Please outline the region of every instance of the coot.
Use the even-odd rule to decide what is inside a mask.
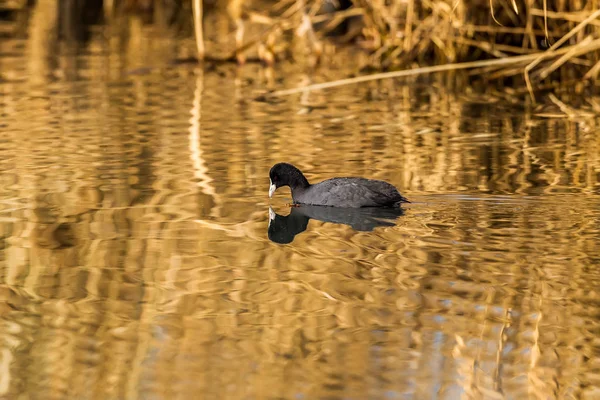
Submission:
[[[282,186],[290,186],[294,203],[314,205],[351,208],[372,207],[398,207],[403,203],[410,203],[407,199],[401,195],[394,186],[384,181],[350,177],[329,179],[319,183],[311,185],[299,169],[289,163],[278,163],[272,167],[269,174],[270,180],[269,198],[273,195],[276,189]]]

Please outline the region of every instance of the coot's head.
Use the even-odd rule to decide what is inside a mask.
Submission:
[[[287,163],[278,163],[272,167],[269,174],[270,180],[269,197],[271,197],[277,188],[284,186],[290,186],[291,189],[308,187],[309,185],[307,180],[299,169],[292,165]]]

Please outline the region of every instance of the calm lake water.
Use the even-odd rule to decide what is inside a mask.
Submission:
[[[171,64],[172,59],[193,54],[193,42],[166,36],[132,17],[113,30],[92,28],[89,40],[71,45],[55,39],[51,16],[37,13],[25,34],[0,37],[0,398],[87,399],[600,399],[600,120],[591,114],[569,119],[552,107],[528,110],[511,106],[508,101],[443,90],[442,83],[456,77],[435,77],[430,81],[387,81],[283,97],[271,103],[253,100],[265,88],[282,88],[348,76],[346,62],[331,60],[310,75],[305,64],[280,63],[272,71],[257,66]],[[312,182],[342,174],[387,179],[412,201],[400,215],[372,215],[289,209],[290,190],[281,189],[268,201],[269,167],[280,160],[295,163]]]

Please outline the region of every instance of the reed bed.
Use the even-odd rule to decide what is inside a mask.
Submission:
[[[445,71],[466,70],[469,76],[495,86],[499,85],[510,91],[529,96],[535,102],[535,94],[550,88],[556,92],[558,88],[582,93],[584,89],[594,88],[600,71],[600,0],[553,1],[536,0],[309,0],[128,0],[121,2],[110,0],[96,1],[88,0],[82,8],[102,7],[97,12],[109,19],[120,10],[149,12],[158,20],[175,20],[192,25],[197,44],[197,58],[224,61],[236,60],[239,64],[252,60],[271,65],[285,59],[307,58],[314,65],[343,46],[352,46],[363,54],[358,76],[296,89],[275,92],[270,95],[284,96],[306,90],[328,88],[374,80],[421,75]],[[230,19],[233,29],[218,32],[203,25],[211,14],[221,14]],[[222,35],[231,35],[236,47],[229,53],[219,46],[205,46],[205,41],[217,40],[221,44],[229,39]],[[3,2],[0,6],[16,3],[25,8],[26,2]],[[177,10],[179,17],[173,18],[173,10]]]
[[[534,102],[536,90],[582,82],[595,82],[600,71],[599,1],[558,1],[510,0],[492,1],[430,0],[416,2],[412,0],[354,0],[346,5],[328,0],[283,0],[273,3],[253,5],[248,1],[230,1],[225,9],[236,22],[236,56],[242,63],[245,59],[243,53],[253,46],[257,46],[260,60],[270,64],[289,55],[288,51],[295,39],[303,38],[309,53],[317,62],[322,54],[324,40],[337,46],[350,44],[369,54],[369,61],[362,70],[384,72],[313,86],[314,89],[344,85],[372,80],[453,70],[468,69],[470,75],[482,77],[489,81],[498,81],[514,88],[526,88]],[[193,0],[195,13],[195,30],[198,41],[199,59],[204,57],[201,14],[202,2]],[[254,38],[243,38],[245,24],[258,24],[264,27],[261,34]],[[276,92],[275,95],[287,95],[305,88]]]

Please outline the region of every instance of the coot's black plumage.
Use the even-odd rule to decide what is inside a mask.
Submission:
[[[290,186],[294,203],[301,204],[352,208],[369,207],[398,207],[403,203],[410,202],[402,196],[394,186],[385,181],[351,177],[329,179],[319,183],[311,185],[299,169],[289,163],[277,163],[270,169],[270,185],[269,196],[271,197],[277,188],[284,186]]]

